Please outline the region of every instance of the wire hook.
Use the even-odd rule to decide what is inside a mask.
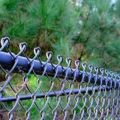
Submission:
[[[10,38],[8,37],[3,37],[1,40],[1,46],[0,50],[1,52],[4,48],[8,48],[10,43]]]

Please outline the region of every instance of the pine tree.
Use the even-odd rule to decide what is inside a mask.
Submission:
[[[77,28],[77,22],[78,20],[77,13],[75,10],[75,8],[72,3],[68,0],[34,0],[36,1],[30,0],[11,0],[4,0],[6,1],[1,1],[0,19],[1,31],[1,36],[6,35],[10,36],[13,39],[22,41],[23,40],[27,40],[27,41],[30,45],[32,48],[32,45],[42,47],[43,51],[46,51],[51,49],[52,48],[56,49],[54,50],[60,52],[60,54],[64,54],[67,50],[68,52],[70,51],[65,49],[69,49],[71,44],[70,44],[68,40],[70,40],[76,32]],[[58,50],[64,46],[64,43],[66,43],[64,50],[60,51]],[[61,40],[61,44],[59,44],[60,42]],[[68,54],[70,53],[66,53],[66,55]]]
[[[79,35],[75,38],[73,39],[75,43],[79,43],[83,44],[85,49],[86,53],[83,57],[83,59],[98,65],[106,68],[110,68],[116,70],[116,71],[120,71],[120,61],[119,63],[120,57],[120,15],[118,11],[120,10],[120,4],[119,0],[116,3],[112,4],[111,4],[110,0],[85,0],[82,2],[82,6],[78,8],[78,11],[80,11],[80,21],[81,26]]]

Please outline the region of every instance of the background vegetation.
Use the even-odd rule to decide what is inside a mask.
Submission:
[[[0,0],[0,37],[5,36],[9,36],[14,44],[14,48],[16,48],[17,43],[23,41],[27,41],[29,44],[29,50],[36,46],[41,46],[43,54],[48,50],[52,50],[55,54],[60,54],[66,57],[71,57],[74,61],[74,59],[78,59],[92,63],[102,67],[108,68],[116,71],[120,71],[120,25],[120,0],[78,0],[75,1],[69,0],[16,0]]]

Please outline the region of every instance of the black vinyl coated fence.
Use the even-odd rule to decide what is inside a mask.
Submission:
[[[27,48],[27,43],[20,43],[19,47],[19,51],[16,55],[11,51],[9,46],[10,44],[8,36],[1,39],[0,58],[0,114],[1,120],[31,120],[29,119],[36,120],[105,120],[120,120],[120,75],[106,70],[102,68],[98,68],[91,65],[87,65],[86,63],[82,63],[78,60],[75,61],[75,68],[71,68],[71,59],[67,58],[66,61],[66,67],[62,66],[63,58],[62,56],[57,56],[57,63],[55,64],[51,63],[52,53],[47,51],[46,56],[47,60],[43,62],[40,59],[40,48],[38,47],[34,48],[34,57],[30,58],[26,56],[25,52]]]

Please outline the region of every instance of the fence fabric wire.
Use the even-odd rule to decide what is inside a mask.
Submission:
[[[57,57],[57,64],[53,64],[51,61],[52,56],[52,52],[48,51],[46,54],[46,61],[40,61],[40,53],[41,51],[39,47],[34,48],[34,57],[30,58],[25,55],[27,48],[27,44],[23,42],[19,44],[19,51],[16,55],[11,51],[9,46],[10,44],[8,36],[1,39],[0,58],[0,75],[2,76],[0,79],[0,114],[1,120],[28,120],[32,119],[39,120],[99,120],[120,120],[120,78],[119,74],[108,71],[102,68],[98,68],[91,65],[87,65],[86,63],[82,63],[78,60],[75,61],[75,66],[74,70],[71,66],[71,59],[69,58],[66,59],[66,67],[62,65],[63,57],[59,55]]]

